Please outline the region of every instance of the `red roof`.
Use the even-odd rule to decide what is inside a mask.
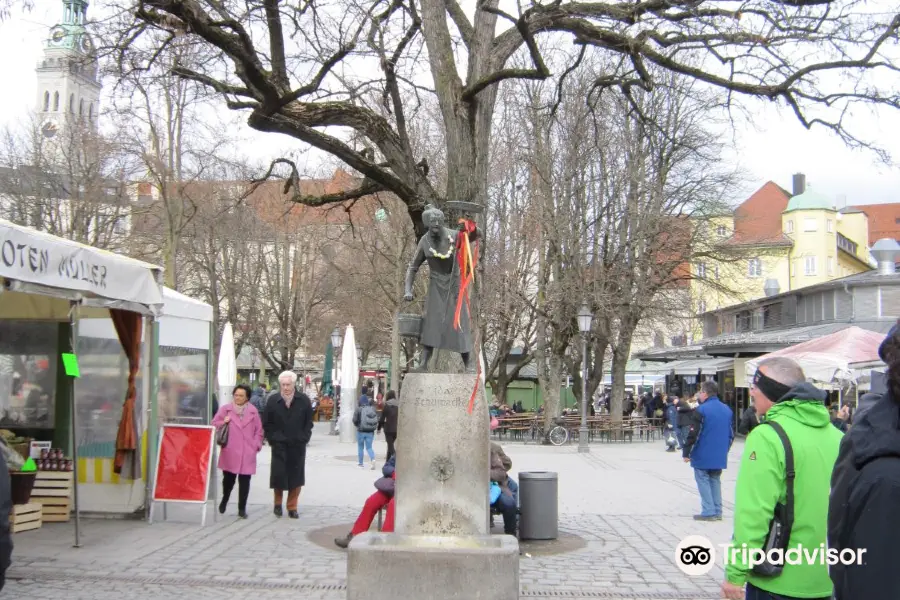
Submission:
[[[868,217],[868,227],[869,245],[874,244],[878,239],[887,238],[900,240],[900,203],[889,203],[885,204],[856,205],[852,208],[864,211]]]
[[[765,184],[734,210],[735,231],[730,243],[741,244],[755,244],[790,243],[789,239],[783,235],[781,218],[790,198],[790,194],[775,183],[770,181]]]

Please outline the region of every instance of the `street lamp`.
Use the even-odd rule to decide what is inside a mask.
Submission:
[[[339,365],[338,361],[340,356],[339,350],[342,343],[341,333],[339,327],[335,327],[331,334],[331,339],[333,350],[333,357],[336,365]],[[332,379],[332,411],[330,435],[337,435],[337,414],[338,404],[337,395],[335,392],[335,383]],[[339,378],[340,375],[340,366],[335,366],[335,372]]]
[[[587,360],[588,334],[590,333],[592,320],[593,316],[587,305],[583,305],[577,317],[579,330],[582,335],[583,347],[582,374],[582,389],[581,418],[579,432],[579,436],[578,453],[589,453],[587,418],[588,363]]]

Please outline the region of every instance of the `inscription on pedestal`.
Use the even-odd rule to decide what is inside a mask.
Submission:
[[[475,384],[475,375],[411,373],[405,378],[401,392],[398,431],[397,478],[396,488],[397,508],[396,532],[418,535],[452,534],[457,535],[487,534],[489,471],[489,417],[483,391],[479,388],[472,414],[467,409]]]

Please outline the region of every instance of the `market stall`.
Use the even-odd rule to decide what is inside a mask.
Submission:
[[[157,356],[157,391],[155,404],[146,402],[141,376],[137,385],[136,418],[142,452],[142,476],[134,481],[123,480],[114,470],[115,442],[117,431],[117,399],[124,397],[127,380],[127,362],[111,318],[85,318],[78,321],[78,346],[82,374],[76,385],[76,408],[78,412],[78,430],[79,482],[82,492],[82,511],[124,514],[133,513],[146,506],[145,486],[149,485],[147,448],[151,411],[155,409],[158,423],[207,424],[211,417],[209,411],[211,326],[213,319],[212,306],[164,287],[163,292],[164,302],[158,322],[158,345],[150,344],[142,357]]]
[[[808,380],[822,387],[838,390],[844,390],[851,385],[855,385],[862,374],[861,370],[853,367],[854,363],[878,360],[878,348],[884,338],[884,334],[852,326],[830,334],[798,344],[746,361],[744,375],[751,381],[759,362],[770,357],[787,357],[797,361],[803,370]]]
[[[110,319],[125,357],[124,389],[109,410],[115,415],[114,472],[133,486],[139,486],[145,469],[139,444],[141,409],[136,403],[139,389],[146,398],[156,369],[149,351],[153,344],[150,317],[161,314],[163,303],[161,268],[0,220],[0,405],[0,427],[24,439],[42,442],[56,450],[46,472],[59,472],[60,462],[71,467],[75,482],[71,491],[76,524],[76,546],[78,541],[79,487],[78,435],[80,427],[75,379],[78,375],[76,322],[92,318]],[[63,356],[73,359],[63,366]]]

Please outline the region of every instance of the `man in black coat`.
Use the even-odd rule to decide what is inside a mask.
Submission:
[[[305,461],[306,447],[311,437],[313,426],[313,411],[311,401],[307,395],[296,390],[297,375],[289,370],[279,374],[279,383],[280,393],[278,397],[272,396],[266,404],[263,420],[263,425],[266,438],[271,448],[270,488],[274,489],[274,514],[280,518],[283,513],[282,503],[285,490],[288,492],[287,507],[289,518],[298,519],[297,505],[301,489],[305,482]]]
[[[395,453],[394,444],[397,437],[399,410],[399,404],[394,390],[390,390],[387,394],[385,404],[380,417],[378,427],[378,431],[384,430],[386,440],[388,448],[385,461],[389,461]]]
[[[859,411],[853,426],[843,438],[832,475],[828,515],[828,547],[839,552],[844,549],[865,550],[860,561],[849,564],[838,563],[829,567],[836,600],[897,600],[900,596],[900,571],[897,567],[897,534],[900,530],[900,421],[900,325],[895,325],[879,349],[879,356],[888,366],[888,391],[863,411]]]
[[[688,398],[678,398],[676,395],[677,418],[676,437],[678,441],[679,449],[683,448],[686,442],[693,420],[693,409]]]

